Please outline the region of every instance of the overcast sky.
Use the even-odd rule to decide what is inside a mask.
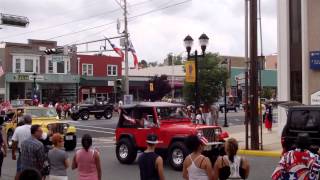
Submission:
[[[186,50],[183,45],[183,40],[186,35],[190,34],[195,41],[193,49],[198,48],[198,38],[202,33],[206,33],[210,39],[208,51],[215,52],[225,55],[244,56],[244,0],[192,0],[188,1],[184,0],[127,0],[129,4],[129,17],[140,15],[153,10],[157,10],[155,12],[129,19],[129,33],[136,51],[139,59],[144,59],[148,61],[162,61],[170,51],[178,55]],[[72,1],[60,0],[0,0],[0,13],[14,14],[28,17],[30,21],[30,25],[26,28],[20,28],[5,26],[1,26],[0,35],[0,41],[27,43],[27,39],[50,39],[58,41],[58,45],[62,45],[81,42],[103,38],[105,36],[110,37],[118,35],[115,22],[117,18],[123,19],[122,12],[115,0],[76,0]],[[276,53],[277,47],[277,35],[276,0],[262,0],[263,53],[266,55]],[[102,43],[89,46],[89,50],[97,50]],[[101,27],[78,33],[71,33],[102,25],[106,25]],[[185,1],[185,3],[165,9],[159,10],[161,8],[170,6]],[[119,41],[114,39],[114,43],[119,47]],[[73,34],[60,37],[56,37],[68,33]],[[114,53],[108,53],[114,55]]]

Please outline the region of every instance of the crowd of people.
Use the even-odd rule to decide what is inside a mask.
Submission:
[[[15,180],[41,180],[45,179],[54,180],[68,180],[67,170],[70,166],[68,155],[64,149],[64,139],[62,135],[58,133],[51,135],[53,147],[52,148],[44,145],[44,140],[48,137],[45,137],[40,125],[32,125],[32,117],[29,115],[24,115],[23,120],[24,124],[16,128],[12,137],[13,144],[12,145],[12,159],[16,161],[16,173]],[[82,148],[76,151],[71,164],[72,169],[77,169],[78,173],[78,180],[101,180],[100,152],[96,149],[92,148],[92,138],[88,133],[82,136]],[[7,152],[4,139],[1,132],[0,141],[0,146],[1,150],[0,157],[0,166],[4,158]],[[1,167],[0,172],[1,174]]]

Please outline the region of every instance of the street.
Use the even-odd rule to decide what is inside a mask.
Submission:
[[[81,120],[77,121],[67,120],[67,122],[76,126],[78,139],[77,148],[81,148],[81,135],[88,133],[92,135],[94,139],[93,146],[99,150],[101,154],[101,162],[103,170],[103,179],[120,180],[128,179],[135,180],[139,180],[139,169],[137,163],[135,163],[132,165],[124,165],[119,163],[115,156],[114,133],[118,119],[117,115],[110,120],[96,120],[93,118],[87,121],[83,121]],[[264,179],[268,180],[279,158],[252,157],[248,157],[251,167],[250,177],[248,179],[254,180],[258,179],[262,180]],[[2,166],[3,175],[2,179],[6,179],[11,180],[15,173],[16,163],[15,161],[11,160],[11,153],[9,150],[8,156],[4,161],[3,168]],[[243,112],[233,113],[235,112],[229,112],[228,117],[230,122],[229,125],[239,124],[243,123]],[[182,179],[182,175],[181,172],[173,171],[166,163],[165,168],[165,175],[167,179],[171,180],[178,179]],[[71,180],[76,179],[76,171],[74,171],[69,168],[68,171],[68,175]],[[70,161],[74,155],[74,151],[68,153],[69,156]],[[223,122],[223,119],[220,114],[220,121]]]

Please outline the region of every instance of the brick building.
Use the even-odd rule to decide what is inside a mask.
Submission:
[[[90,97],[94,97],[100,99],[105,99],[103,98],[112,99],[115,97],[114,90],[114,83],[116,79],[121,79],[122,75],[121,68],[122,70],[122,61],[120,57],[105,56],[91,55],[77,55],[78,65],[78,71],[80,76],[79,89],[79,102],[83,101]]]
[[[79,78],[77,71],[77,59],[75,54],[61,55],[47,55],[43,53],[46,48],[52,48],[57,47],[57,42],[55,41],[33,40],[29,39],[27,44],[21,43],[4,42],[0,44],[0,59],[5,75],[0,77],[0,93],[4,99],[9,100],[20,98],[21,99],[31,99],[35,88],[35,92],[42,103],[60,101],[76,102],[77,92]]]

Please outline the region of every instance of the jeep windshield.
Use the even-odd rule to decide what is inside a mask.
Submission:
[[[161,120],[179,120],[188,119],[188,117],[184,111],[183,111],[182,107],[158,107],[157,109],[157,113],[160,121]]]
[[[290,123],[290,129],[300,131],[319,131],[320,125],[320,111],[314,110],[294,110],[296,111],[292,111]]]
[[[33,118],[48,117],[56,117],[58,116],[56,110],[53,108],[41,108],[37,109],[25,109],[25,114],[30,114]]]

